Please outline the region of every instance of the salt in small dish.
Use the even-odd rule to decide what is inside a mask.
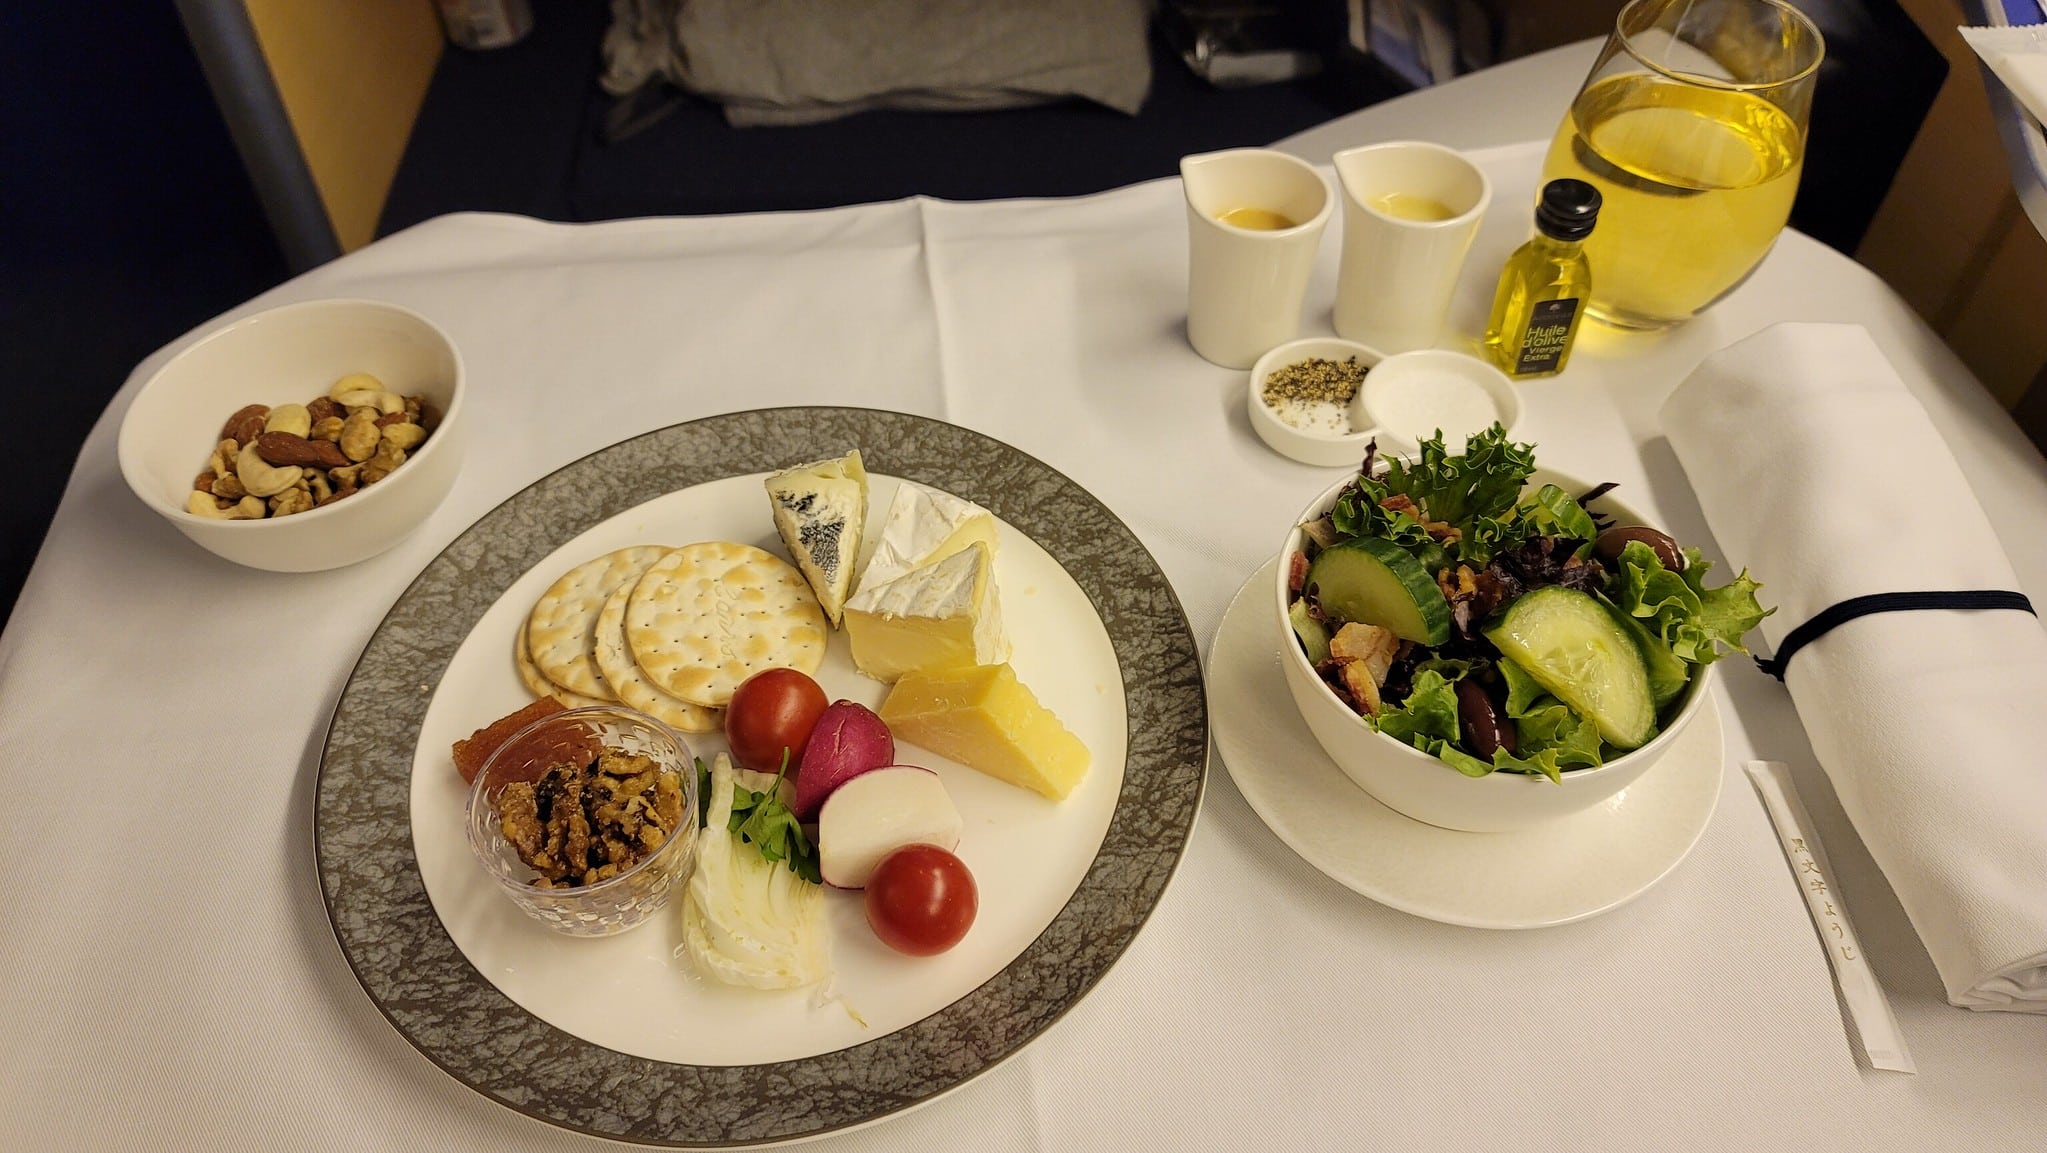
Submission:
[[[1386,356],[1375,365],[1351,402],[1350,426],[1373,431],[1383,452],[1412,457],[1421,443],[1441,431],[1447,452],[1461,454],[1466,438],[1498,423],[1511,433],[1520,416],[1520,403],[1513,381],[1489,363],[1448,349],[1423,349]]]

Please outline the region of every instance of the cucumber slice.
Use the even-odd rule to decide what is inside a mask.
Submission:
[[[1675,654],[1669,644],[1665,642],[1641,620],[1632,616],[1611,602],[1601,598],[1601,604],[1632,638],[1642,656],[1655,705],[1659,711],[1683,693],[1690,676],[1690,666]]]
[[[1330,658],[1330,633],[1325,624],[1311,617],[1306,599],[1295,599],[1288,609],[1289,624],[1300,641],[1311,665],[1319,666]]]
[[[1438,646],[1450,639],[1451,613],[1445,596],[1422,564],[1400,546],[1378,538],[1358,537],[1327,548],[1313,561],[1306,579],[1326,617],[1388,628],[1401,639]]]
[[[1607,742],[1619,749],[1634,749],[1657,734],[1657,711],[1645,662],[1634,639],[1593,595],[1559,586],[1546,586],[1518,598],[1484,631],[1488,640],[1551,693],[1593,723]]]

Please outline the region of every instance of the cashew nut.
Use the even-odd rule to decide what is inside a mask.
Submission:
[[[307,436],[311,427],[311,416],[306,406],[297,404],[285,404],[272,409],[265,420],[263,428],[265,432],[284,432],[303,437]]]
[[[346,394],[367,391],[377,392],[384,391],[385,387],[380,379],[369,373],[354,373],[343,376],[334,383],[327,394],[329,398],[344,404],[349,403],[341,398]]]
[[[303,469],[297,465],[272,466],[259,455],[253,443],[242,449],[236,459],[235,472],[250,496],[268,497],[293,487],[302,475]]]
[[[375,451],[380,439],[381,431],[375,423],[375,418],[365,411],[349,418],[342,427],[338,440],[342,452],[349,460],[359,462],[368,460]]]
[[[426,431],[417,424],[409,422],[402,422],[384,426],[381,438],[399,449],[408,451],[416,447],[426,439]]]
[[[188,496],[186,509],[190,513],[210,519],[227,520],[258,519],[264,517],[265,507],[264,501],[252,496],[245,496],[236,504],[224,509],[219,508],[212,497],[196,490]]]
[[[387,415],[402,413],[405,409],[404,398],[396,394],[380,390],[374,391],[364,390],[344,394],[334,399],[352,412],[359,408],[373,407],[380,414]]]

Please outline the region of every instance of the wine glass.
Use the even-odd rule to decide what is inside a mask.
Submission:
[[[1545,160],[1541,183],[1567,176],[1598,187],[1604,201],[1597,226],[1585,244],[1593,284],[1588,315],[1627,329],[1660,330],[1687,320],[1741,282],[1767,253],[1788,219],[1802,170],[1813,83],[1825,46],[1812,21],[1781,0],[1632,0],[1625,8],[1559,129]]]

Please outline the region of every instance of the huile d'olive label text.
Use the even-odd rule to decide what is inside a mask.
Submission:
[[[1580,302],[1577,298],[1564,298],[1539,302],[1534,306],[1517,359],[1515,374],[1520,375],[1557,371],[1560,359],[1569,347],[1573,319]]]

